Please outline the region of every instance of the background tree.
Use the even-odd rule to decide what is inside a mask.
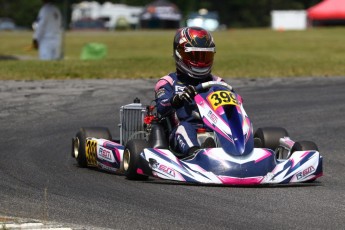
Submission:
[[[265,27],[270,25],[270,14],[271,10],[295,10],[306,9],[322,1],[320,0],[240,0],[170,0],[179,7],[185,18],[191,12],[199,10],[201,8],[206,8],[211,11],[218,11],[220,18],[220,23],[228,26],[229,27]],[[32,22],[36,19],[38,11],[41,5],[41,0],[0,0],[0,17],[9,17],[15,20],[16,24],[22,26],[31,27]],[[134,6],[144,6],[152,2],[152,0],[98,0],[99,4],[108,1],[115,3],[121,3]],[[71,10],[71,5],[82,1],[78,0],[56,0],[56,2],[66,15],[68,15],[67,22],[70,18]]]
[[[16,23],[18,25],[31,28],[32,23],[36,20],[37,15],[41,5],[41,0],[14,0],[8,1],[10,0],[0,0],[0,17],[8,17],[14,20]]]

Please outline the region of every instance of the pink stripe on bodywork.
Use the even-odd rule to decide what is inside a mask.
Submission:
[[[295,164],[296,166],[298,162],[299,163],[304,157],[310,153],[310,151],[306,151],[306,152],[302,154],[299,158],[299,160],[298,158],[296,163],[295,160],[292,158],[290,158],[291,163],[291,165],[292,163],[291,168],[295,167]]]
[[[171,158],[171,155],[169,155],[158,149],[154,149],[156,152],[167,157],[172,160],[176,163],[182,167],[183,167],[175,155],[175,158]]]
[[[220,107],[219,107],[214,111],[219,115],[221,115],[225,113],[224,109],[221,105]]]
[[[111,144],[109,145],[114,144],[116,146],[123,147],[123,146],[115,142],[107,141],[106,140],[103,144],[103,147],[107,147],[107,144]],[[117,160],[118,158],[119,164],[121,160],[121,158],[120,153],[118,149],[115,147],[113,149],[115,152]]]
[[[122,145],[116,142],[110,141],[108,141],[108,140],[104,142],[103,145],[105,148],[107,144],[112,144],[116,146],[119,146],[124,147]]]
[[[198,171],[203,173],[207,173],[207,171],[203,168],[200,166],[196,164],[194,164],[194,168]]]
[[[206,118],[205,116],[203,119],[203,121],[204,123],[211,128],[220,134],[225,138],[230,141],[232,142],[234,141],[221,130],[217,127],[212,125]],[[205,103],[206,105],[207,103],[200,95],[196,95],[195,98],[194,97],[196,103],[202,107],[205,107]],[[218,115],[218,119],[222,120],[225,124],[226,123],[222,118],[222,117]]]
[[[179,171],[174,170],[175,172],[175,176],[176,180],[184,182],[187,180],[180,174],[182,173],[177,172]]]
[[[257,163],[271,156],[271,153],[269,151],[265,150],[264,149],[265,153],[262,157],[258,158],[260,159],[255,160],[255,163]]]
[[[203,122],[210,127],[212,127],[212,129],[213,129],[218,133],[228,140],[228,141],[233,142],[233,140],[228,136],[224,134],[224,132],[217,127],[213,127],[213,125],[205,118],[203,118]]]
[[[311,152],[309,151],[305,152],[304,154],[302,154],[300,158],[303,158]]]
[[[158,149],[154,149],[155,151],[165,156],[169,157],[169,155],[162,151]]]
[[[263,177],[259,177],[245,178],[240,178],[224,176],[218,176],[222,183],[228,185],[255,185],[260,184],[263,179]]]
[[[199,95],[196,95],[194,99],[197,104],[203,107],[204,107],[204,103],[208,103],[203,99],[203,97]]]

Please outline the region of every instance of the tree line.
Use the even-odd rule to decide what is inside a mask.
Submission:
[[[185,19],[190,12],[196,11],[201,8],[205,8],[211,11],[217,11],[220,19],[220,23],[230,27],[265,27],[270,25],[270,14],[271,10],[299,10],[306,9],[322,1],[323,0],[241,0],[169,0],[173,3],[176,4],[183,14]],[[0,17],[8,17],[13,19],[17,25],[25,27],[30,27],[35,20],[42,3],[41,0],[0,0]],[[82,1],[78,0],[56,0],[55,2],[61,9],[66,18],[68,24],[71,12],[71,5]],[[135,6],[144,6],[154,1],[151,0],[96,0],[100,3],[108,2],[119,3]]]

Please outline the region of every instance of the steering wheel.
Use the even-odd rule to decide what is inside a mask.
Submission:
[[[203,90],[203,89],[207,89],[212,87],[215,86],[221,86],[226,88],[231,91],[233,90],[233,87],[230,85],[224,82],[214,81],[207,81],[209,82],[202,83],[196,86],[195,88],[197,92],[199,92]]]

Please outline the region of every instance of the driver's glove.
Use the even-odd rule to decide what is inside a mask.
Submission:
[[[190,103],[192,103],[196,94],[196,91],[194,86],[193,86],[190,85],[185,87],[182,94],[180,95],[181,99],[182,99]]]
[[[178,108],[182,106],[184,101],[187,101],[188,103],[192,103],[194,98],[196,94],[196,91],[194,87],[194,86],[189,85],[191,86],[186,86],[181,94],[177,94],[174,96],[173,97],[171,103],[173,107]]]

